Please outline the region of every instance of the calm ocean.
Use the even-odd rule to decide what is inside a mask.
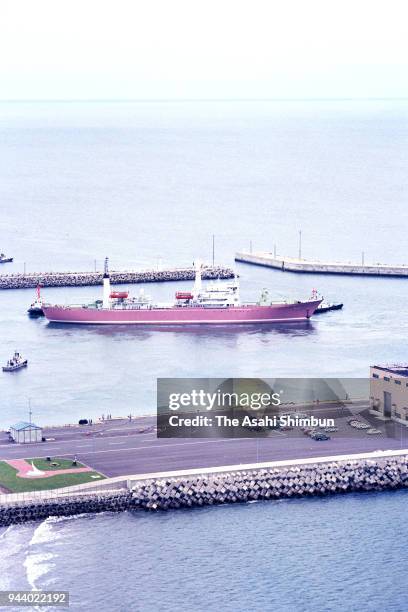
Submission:
[[[15,262],[0,271],[91,269],[109,255],[112,268],[188,264],[196,257],[211,260],[211,235],[216,234],[216,263],[233,264],[234,251],[253,245],[254,250],[277,248],[278,253],[296,255],[298,231],[303,230],[303,256],[360,261],[363,250],[366,262],[407,263],[407,188],[408,102],[342,102],[226,102],[198,103],[0,104],[0,250],[15,257]],[[74,610],[316,610],[405,610],[406,494],[401,492],[238,506],[168,514],[85,517],[10,528],[1,537],[0,588],[70,588]],[[41,424],[73,422],[81,417],[154,412],[157,376],[294,376],[365,376],[372,362],[407,361],[408,280],[299,276],[238,265],[243,299],[255,299],[264,286],[275,296],[305,297],[316,286],[327,299],[344,301],[344,311],[323,316],[308,325],[242,330],[158,331],[130,329],[51,327],[44,320],[29,321],[25,312],[34,291],[0,292],[0,359],[1,363],[17,348],[29,358],[29,368],[12,376],[0,375],[0,427],[27,417],[28,398],[32,399],[33,419]],[[99,293],[99,288],[44,289],[48,301],[79,302]],[[169,283],[145,288],[159,299],[169,299],[178,287]]]
[[[220,611],[242,612],[275,610],[285,612],[387,612],[404,612],[407,608],[406,579],[408,528],[406,518],[407,491],[379,494],[373,493],[277,502],[266,502],[155,514],[107,514],[66,519],[51,518],[42,523],[10,527],[0,539],[0,589],[19,589],[70,590],[71,610],[88,612],[99,611],[183,612]]]
[[[253,249],[272,249],[275,243],[280,254],[297,254],[298,229],[303,231],[303,256],[359,261],[364,249],[366,261],[408,262],[406,232],[408,224],[407,187],[408,106],[407,102],[240,102],[232,103],[0,104],[0,249],[16,258],[12,265],[3,265],[1,271],[91,269],[109,255],[112,268],[191,263],[196,256],[210,261],[212,233],[216,235],[216,262],[233,264],[234,252],[253,243]],[[242,330],[156,331],[129,329],[49,327],[44,320],[28,321],[26,311],[34,291],[0,292],[0,363],[17,348],[30,359],[29,368],[12,376],[0,376],[0,427],[25,417],[30,397],[35,420],[41,423],[61,423],[107,414],[147,413],[155,410],[155,381],[158,376],[365,376],[372,361],[404,361],[407,357],[405,334],[408,322],[407,280],[393,279],[299,276],[238,264],[243,299],[256,299],[264,286],[275,296],[305,297],[316,286],[327,299],[344,301],[344,312],[327,314],[309,325]],[[48,301],[77,302],[100,295],[100,288],[44,289]],[[145,288],[156,298],[168,301],[179,286],[172,283]]]

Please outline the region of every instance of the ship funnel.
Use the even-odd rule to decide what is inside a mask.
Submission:
[[[108,259],[106,256],[104,265],[103,288],[103,308],[109,308],[110,306],[110,293],[111,295],[110,281],[108,265]]]
[[[104,278],[109,278],[108,259],[108,257],[106,257],[104,263]]]
[[[193,289],[193,293],[195,297],[199,295],[201,293],[202,287],[201,270],[202,266],[202,262],[199,260],[195,260],[194,262],[195,276],[195,281]]]

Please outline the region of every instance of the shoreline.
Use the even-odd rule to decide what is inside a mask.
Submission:
[[[51,423],[41,426],[43,430],[48,429],[65,429],[91,427],[111,423],[123,421],[129,421],[128,416],[112,416],[111,418],[102,420],[101,417],[96,417],[92,424],[93,425],[81,425],[78,423]],[[294,410],[294,417],[297,410],[310,410],[319,407],[320,403],[314,402],[313,404],[309,403],[303,403],[295,404],[290,402],[288,403],[281,403],[280,408],[287,410]],[[157,417],[157,408],[153,408],[151,412],[146,412],[142,414],[132,414],[131,422],[134,422],[140,419],[152,418]],[[366,398],[350,398],[342,400],[343,405],[356,405],[367,401]],[[339,400],[329,400],[321,403],[325,404],[323,405],[337,404]],[[0,426],[0,432],[6,433],[7,429]]]
[[[384,491],[408,488],[408,449],[387,451],[359,454],[263,463],[137,475],[104,480],[98,487],[94,482],[80,485],[72,492],[72,487],[51,491],[44,491],[42,495],[29,493],[0,496],[0,527],[44,519],[54,516],[73,516],[86,513],[133,511],[162,511],[225,504],[333,495],[354,492]]]
[[[361,403],[347,406],[340,404],[320,405],[319,409],[336,421],[335,431],[326,437],[315,439],[299,428],[269,429],[254,433],[250,428],[242,432],[239,437],[225,435],[213,436],[196,436],[193,430],[190,435],[158,436],[156,416],[141,415],[130,420],[117,418],[99,420],[91,425],[68,424],[54,428],[50,426],[43,429],[43,437],[45,441],[21,444],[10,442],[7,432],[0,434],[0,460],[13,466],[16,461],[51,458],[76,461],[91,468],[106,478],[103,483],[90,482],[91,489],[101,491],[100,487],[113,486],[117,483],[129,480],[136,481],[147,478],[164,478],[171,472],[180,474],[215,473],[241,469],[267,468],[299,464],[306,465],[330,460],[337,461],[353,458],[380,457],[403,454],[408,447],[408,432],[404,426],[394,424],[392,429],[372,415],[366,401]],[[6,480],[3,485],[11,492],[1,499],[8,500],[13,491],[25,490],[25,496],[44,499],[47,495],[54,497],[58,495],[58,485],[67,487],[68,483],[24,482],[24,486],[17,483],[8,487]],[[357,417],[369,427],[378,427],[375,437],[351,426],[349,420]],[[90,488],[79,484],[75,491],[83,491]],[[301,406],[292,406],[290,414],[296,415],[295,410]]]

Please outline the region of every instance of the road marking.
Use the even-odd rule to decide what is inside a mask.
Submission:
[[[64,444],[75,444],[75,442],[84,441],[82,438],[73,438],[69,440],[58,440],[54,442],[49,442],[36,444],[34,443],[30,444],[30,448],[38,448],[43,447],[45,443],[47,447]],[[133,435],[129,434],[122,436],[110,436],[96,435],[93,437],[88,437],[88,441],[103,441],[112,439],[116,439],[120,437],[126,438],[139,437],[145,434],[136,433]],[[26,445],[20,444],[6,444],[0,445],[0,447],[6,447],[12,450],[16,449],[16,450],[20,449]],[[150,440],[154,441],[158,439],[155,437]],[[147,441],[147,439],[143,437],[143,441]]]
[[[251,438],[239,438],[225,439],[219,438],[221,439],[214,439],[180,443],[168,444],[155,444],[147,446],[129,447],[124,447],[120,449],[109,449],[103,450],[81,451],[85,454],[98,454],[110,452],[121,452],[121,453],[134,450],[144,450],[148,449],[153,450],[157,448],[166,448],[170,451],[173,447],[216,443],[241,442],[244,440],[251,440]],[[72,457],[80,446],[74,445],[70,453],[59,453],[57,448],[54,450],[58,456],[63,457],[65,456]],[[21,448],[15,448],[21,453],[24,450]],[[257,438],[253,438],[254,442]],[[89,448],[93,448],[92,444]],[[41,456],[47,456],[46,454]]]
[[[191,442],[172,444],[158,445],[152,446],[127,447],[120,449],[115,449],[97,450],[91,451],[83,454],[99,454],[111,452],[120,452],[136,450],[136,451],[141,450],[161,448],[165,448],[170,449],[176,446],[184,446],[204,444],[218,443],[235,442],[242,442],[242,440],[250,440],[250,438],[236,438],[232,439],[219,439],[209,440],[197,442]],[[59,455],[62,456],[72,456],[72,452],[65,455]],[[253,438],[254,442],[257,438]]]
[[[143,425],[141,424],[134,427],[129,427],[125,425],[121,427],[113,428],[107,428],[101,429],[97,426],[94,426],[94,428],[88,429],[83,429],[75,427],[69,428],[63,432],[57,428],[51,429],[44,428],[44,431],[47,436],[57,436],[60,438],[71,436],[85,435],[88,433],[96,435],[100,435],[100,433],[104,433],[118,431],[126,432],[126,434],[131,433],[140,433],[139,429],[147,428],[148,429],[157,427],[154,425]],[[146,433],[153,433],[155,432],[147,431]]]
[[[185,446],[205,444],[218,443],[237,442],[241,442],[244,440],[250,440],[250,438],[236,438],[232,439],[215,439],[199,441],[189,442],[170,444],[165,444],[150,446],[126,447],[119,449],[91,450],[93,451],[83,451],[83,455],[94,454],[98,454],[112,452],[119,452],[121,453],[129,451],[138,450],[143,450],[161,448],[166,448],[170,450],[174,447],[179,446]],[[79,447],[75,446],[70,453],[58,453],[58,456],[62,457],[67,456],[71,457]],[[256,439],[254,437],[254,442]]]

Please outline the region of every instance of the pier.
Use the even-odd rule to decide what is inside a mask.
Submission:
[[[236,252],[235,261],[256,265],[268,267],[283,271],[299,273],[320,274],[355,275],[364,276],[387,277],[408,277],[408,265],[374,264],[366,264],[362,261],[361,263],[327,262],[316,260],[308,260],[301,258],[286,257],[267,252]]]
[[[362,400],[350,405],[339,407],[338,432],[325,442],[317,442],[291,431],[273,432],[266,438],[156,438],[156,416],[146,416],[129,419],[102,420],[91,425],[72,425],[44,428],[45,442],[26,444],[10,444],[7,432],[0,432],[0,459],[4,461],[32,457],[73,458],[107,478],[62,488],[21,492],[0,492],[0,526],[57,516],[67,516],[89,512],[136,510],[166,510],[220,504],[364,491],[378,491],[408,487],[408,427],[394,423],[393,437],[388,437],[389,426],[370,414],[368,404]],[[351,428],[347,420],[353,414],[382,430],[381,436],[370,436]]]
[[[34,288],[38,286],[45,287],[77,287],[103,285],[103,272],[33,272],[31,273],[20,273],[0,275],[0,290]],[[195,271],[193,267],[185,267],[183,268],[171,268],[163,270],[115,271],[110,271],[110,283],[115,284],[129,284],[153,282],[180,281],[195,280]],[[204,266],[202,270],[202,278],[206,280],[217,279],[229,279],[234,277],[234,271],[230,268],[222,266]]]

